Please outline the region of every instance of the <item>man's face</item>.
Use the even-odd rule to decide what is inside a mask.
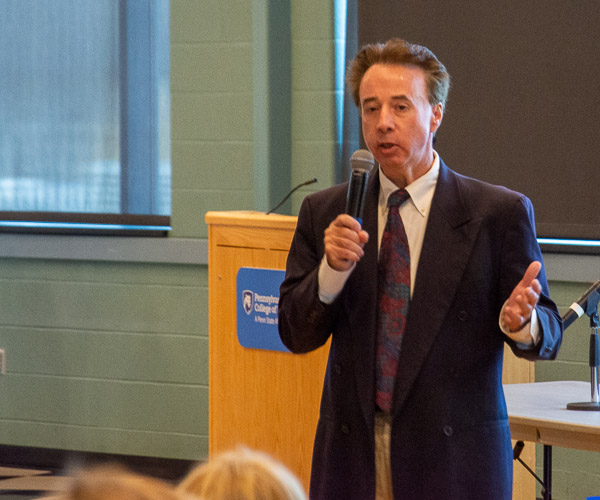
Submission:
[[[441,123],[443,110],[441,103],[433,106],[428,101],[425,75],[422,69],[416,67],[399,65],[375,64],[369,68],[363,77],[359,90],[363,136],[367,146],[380,164],[387,176],[402,187],[425,173],[429,168],[433,160],[432,141],[433,135]]]

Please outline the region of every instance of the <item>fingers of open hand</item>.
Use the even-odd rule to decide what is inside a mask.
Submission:
[[[522,287],[517,287],[514,293],[511,301],[513,306],[521,309],[522,312],[530,312],[537,303],[541,292],[541,286],[538,280],[534,279],[530,286]]]
[[[504,313],[504,324],[508,327],[510,331],[516,331],[521,329],[526,322],[526,318],[522,315],[520,310],[514,310],[506,306]]]
[[[520,286],[527,287],[532,285],[534,281],[537,281],[536,278],[539,273],[541,269],[541,263],[538,261],[532,261],[525,272],[521,281],[519,284]],[[538,284],[539,286],[539,281]]]
[[[541,291],[541,286],[538,280],[534,279],[530,286],[526,287],[518,287],[514,292],[505,309],[505,321],[513,331],[518,329],[530,320],[532,312],[536,305],[539,299],[539,295]]]
[[[531,315],[533,310],[537,304],[541,291],[541,286],[537,277],[541,269],[541,262],[537,261],[533,261],[529,265],[522,278],[511,294],[504,310],[504,322],[511,330],[515,331],[521,328],[531,319]]]

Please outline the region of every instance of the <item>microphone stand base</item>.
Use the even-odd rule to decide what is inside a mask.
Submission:
[[[586,411],[600,411],[600,403],[590,401],[584,402],[567,403],[567,409],[571,410]]]

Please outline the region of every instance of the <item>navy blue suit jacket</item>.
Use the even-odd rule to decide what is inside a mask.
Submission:
[[[512,486],[512,453],[506,407],[501,382],[504,342],[508,343],[516,355],[532,360],[555,358],[562,338],[562,324],[555,304],[549,299],[547,280],[543,268],[538,277],[544,291],[536,308],[542,335],[537,347],[523,351],[500,331],[498,324],[500,309],[532,260],[543,260],[535,235],[533,209],[529,200],[519,193],[461,176],[442,163],[429,216],[401,349],[392,416],[391,463],[395,499],[511,499]],[[313,350],[332,338],[314,447],[310,493],[311,499],[373,499],[375,494],[374,440],[377,273],[377,204],[380,181],[376,172],[369,181],[362,227],[371,235],[363,255],[334,304],[324,305],[318,298],[317,270],[324,253],[324,229],[345,209],[346,183],[307,196],[302,205],[280,292],[279,329],[282,340],[291,351],[299,353]]]

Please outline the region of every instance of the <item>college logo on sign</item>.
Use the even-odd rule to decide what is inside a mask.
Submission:
[[[242,296],[242,300],[243,308],[246,314],[249,315],[251,314],[253,307],[253,299],[254,293],[250,290],[244,290]]]
[[[238,270],[236,282],[237,339],[243,347],[289,352],[280,339],[278,331],[279,290],[285,275],[285,271],[279,270],[243,267]]]

